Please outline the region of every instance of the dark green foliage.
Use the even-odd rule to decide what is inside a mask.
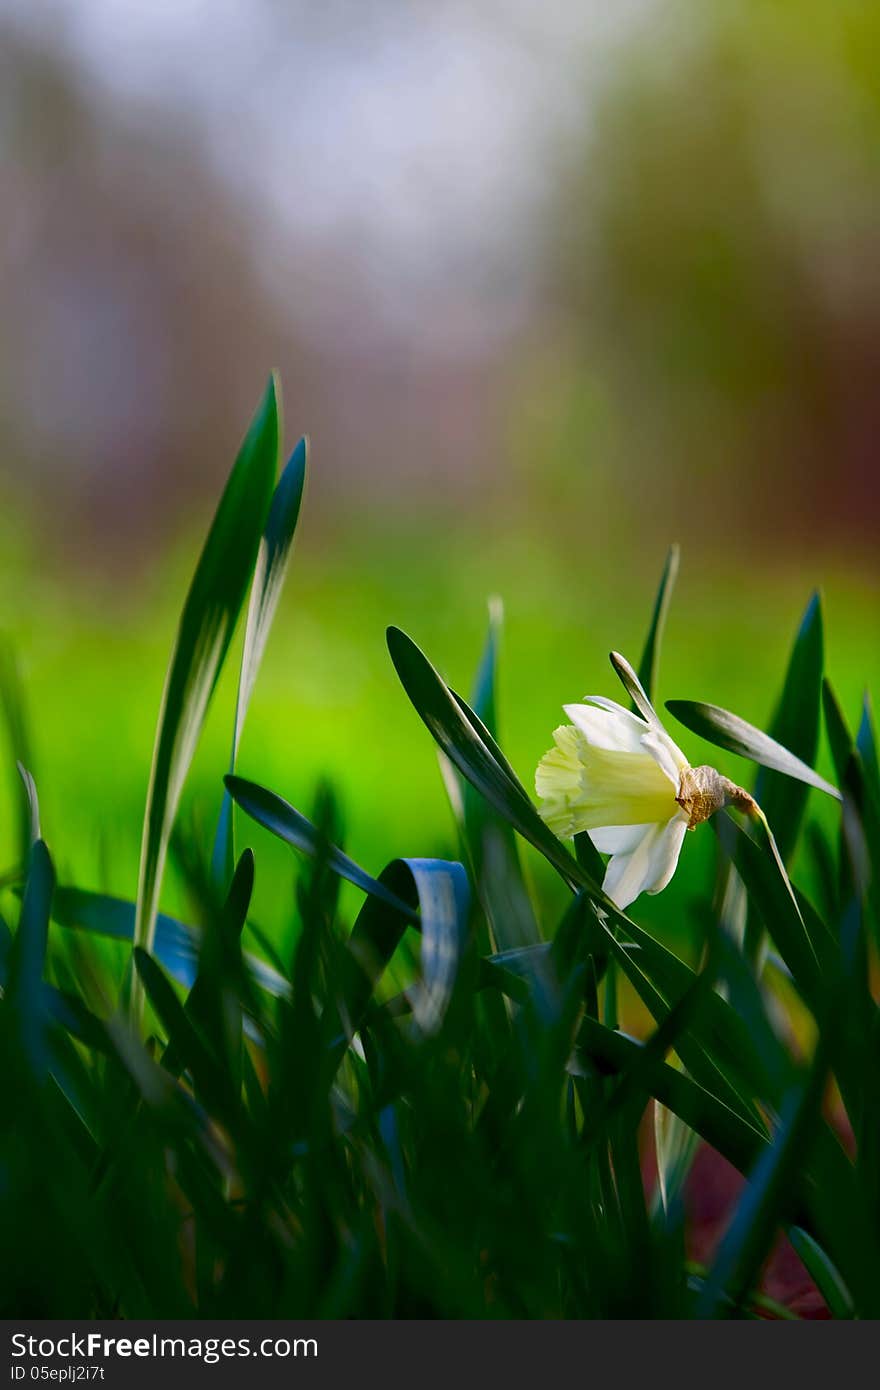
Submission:
[[[299,444],[276,486],[280,426],[271,386],[236,463],[186,602],[169,672],[148,803],[140,890],[126,900],[55,881],[33,777],[22,769],[19,825],[10,830],[3,904],[15,931],[0,918],[0,1033],[7,1101],[0,1109],[2,1312],[9,1317],[448,1317],[535,1318],[792,1316],[760,1290],[763,1264],[785,1231],[834,1317],[880,1314],[880,1016],[870,985],[878,907],[880,784],[873,719],[866,701],[854,738],[823,674],[822,614],[815,598],[801,623],[769,736],[716,707],[678,700],[668,706],[695,732],[764,766],[755,788],[768,822],[724,814],[714,822],[725,905],[703,915],[704,949],[697,964],[681,959],[602,894],[603,861],[586,835],[570,851],[551,834],[500,747],[497,677],[501,611],[495,606],[470,705],[456,694],[409,636],[390,627],[387,644],[405,693],[437,744],[459,834],[461,862],[421,858],[418,830],[369,872],[344,853],[336,801],[322,790],[310,818],[234,770],[241,731],[293,540],[305,480],[305,443]],[[216,770],[220,824],[213,844],[170,835],[184,775],[250,584],[230,766]],[[748,1179],[715,1255],[699,1266],[688,1256],[687,1175],[698,1143],[710,1145]],[[234,857],[233,811],[285,841],[296,858],[295,888],[261,930],[249,917],[259,853]],[[638,674],[617,654],[612,661],[637,709],[654,699],[662,633],[679,558],[669,552]],[[538,912],[520,862],[520,838],[546,858],[571,893],[565,913]],[[30,763],[23,698],[13,662],[4,654],[0,685],[12,756]],[[157,912],[162,863],[170,844],[191,891],[188,923]],[[645,1116],[655,1107],[662,1122],[664,1189],[658,1197],[644,1154]],[[623,985],[639,999],[652,1022],[641,1042],[617,1027]],[[814,772],[822,708],[840,793]],[[808,786],[843,799],[801,835]],[[788,875],[805,857],[817,867],[818,909]],[[749,941],[731,931],[730,897],[740,895]],[[346,919],[341,879],[363,894],[353,923]],[[120,971],[125,989],[143,1008],[120,1010]]]

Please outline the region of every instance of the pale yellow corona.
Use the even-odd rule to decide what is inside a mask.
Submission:
[[[586,830],[599,852],[610,856],[603,883],[604,892],[621,908],[627,908],[642,892],[657,893],[667,885],[676,868],[686,832],[729,802],[748,812],[755,808],[750,795],[708,766],[693,768],[663,726],[627,663],[616,657],[636,683],[635,694],[644,719],[611,700],[598,696],[585,697],[584,703],[563,706],[571,722],[554,730],[554,747],[542,757],[535,776],[542,818],[561,839]]]

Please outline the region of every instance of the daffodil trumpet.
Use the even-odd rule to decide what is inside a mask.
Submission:
[[[563,706],[570,722],[554,730],[554,746],[541,759],[535,776],[541,816],[561,839],[586,830],[599,853],[610,854],[602,890],[623,910],[643,892],[658,893],[668,884],[675,870],[686,833],[729,804],[750,815],[761,815],[752,795],[710,766],[693,767],[665,729],[630,664],[615,652],[611,661],[640,713],[636,714],[603,696],[587,696],[582,703]]]

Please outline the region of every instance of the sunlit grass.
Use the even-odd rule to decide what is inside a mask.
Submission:
[[[271,391],[233,474],[238,503],[218,509],[173,648],[171,694],[156,716],[184,582],[174,564],[138,599],[25,582],[20,559],[7,557],[15,673],[3,667],[11,750],[36,778],[7,779],[2,900],[0,1037],[10,1102],[0,1110],[2,1188],[8,1312],[65,1315],[564,1317],[780,1315],[787,1310],[760,1292],[762,1266],[784,1231],[834,1316],[877,1315],[878,1226],[875,957],[880,784],[872,719],[860,711],[862,683],[877,677],[876,592],[842,568],[823,572],[824,602],[806,605],[802,574],[696,558],[674,597],[654,699],[706,700],[741,717],[699,715],[703,739],[674,726],[685,754],[750,783],[749,762],[723,751],[731,727],[748,757],[778,770],[754,783],[771,822],[723,814],[688,840],[671,886],[622,914],[602,891],[603,862],[588,840],[560,843],[531,801],[533,770],[566,701],[615,690],[608,648],[639,654],[648,631],[653,582],[606,545],[574,556],[522,530],[480,545],[472,532],[388,537],[364,527],[333,548],[299,542],[228,790],[236,804],[234,857],[218,825],[241,660],[235,645],[204,728],[201,711],[263,537],[287,550],[297,509],[267,507],[278,459]],[[750,1180],[708,1267],[690,1259],[686,1189],[697,1143],[708,1144]],[[136,930],[140,835],[154,734],[158,755]],[[485,647],[485,595],[503,590],[508,618]],[[659,1121],[661,1188],[645,1158],[645,1124]],[[151,931],[149,863],[164,914]],[[173,819],[168,876],[162,881],[160,848]],[[178,815],[174,785],[195,754]],[[843,792],[813,789],[813,764]]]

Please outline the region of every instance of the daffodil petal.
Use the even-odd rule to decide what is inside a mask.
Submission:
[[[650,731],[644,735],[641,741],[642,747],[648,751],[671,782],[677,795],[680,787],[682,771],[688,764],[680,750],[664,735],[659,731]]]
[[[595,708],[591,703],[571,704],[564,706],[565,713],[576,727],[581,731],[592,746],[607,750],[637,753],[641,751],[641,738],[648,730],[648,726],[625,709],[608,701],[608,707]]]
[[[600,853],[613,855],[629,853],[634,849],[651,826],[646,824],[609,826],[592,829],[587,832],[596,848]]]
[[[658,856],[661,862],[659,876],[644,890],[653,895],[660,892],[667,886],[675,871],[688,827],[688,817],[682,814],[673,818],[667,826],[663,835],[662,856]]]
[[[613,855],[608,865],[603,884],[604,891],[621,909],[625,909],[643,892],[658,892],[669,882],[677,864],[687,826],[686,818],[679,813],[664,824],[654,824],[647,828],[632,850]]]

